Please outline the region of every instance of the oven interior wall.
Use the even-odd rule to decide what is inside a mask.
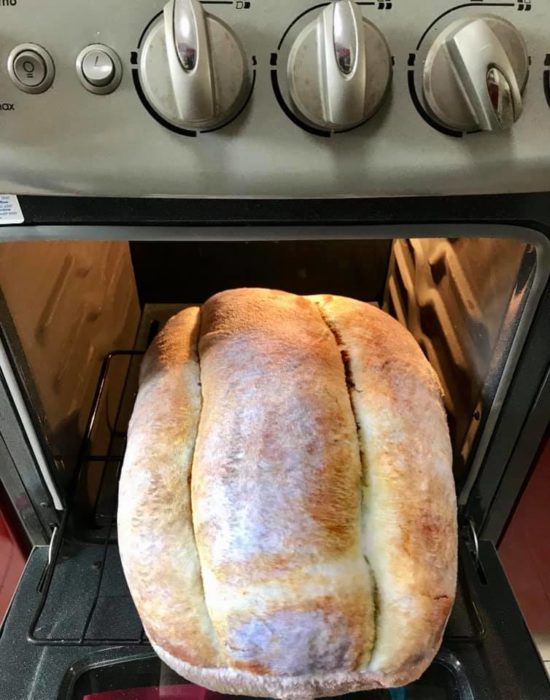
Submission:
[[[309,241],[256,242],[150,243],[135,242],[130,245],[134,271],[141,303],[202,303],[216,292],[237,287],[265,287],[285,290],[299,294],[331,293],[382,303],[390,258],[392,243],[388,240]]]
[[[240,286],[275,287],[302,294],[335,293],[378,303],[410,329],[439,375],[445,396],[455,455],[455,471],[459,487],[466,475],[473,448],[489,411],[525,298],[536,259],[532,247],[519,241],[490,239],[438,239],[253,242],[139,242],[11,242],[0,245],[0,289],[3,300],[2,325],[17,353],[23,376],[42,414],[51,448],[62,473],[68,476],[74,468],[103,358],[112,350],[133,349],[138,329],[151,316],[149,339],[158,328],[158,319],[176,311],[178,303],[201,303],[215,292]],[[107,454],[130,360],[119,360],[111,382],[89,453]],[[84,472],[82,508],[96,502],[104,471],[91,464]],[[122,411],[127,417],[132,405]]]
[[[465,443],[456,427],[466,425],[480,395],[490,397],[491,377],[495,376],[492,360],[505,358],[506,342],[526,301],[520,292],[528,288],[533,259],[527,245],[471,240],[413,239],[390,241],[247,243],[108,244],[104,243],[17,244],[0,252],[0,288],[4,301],[2,326],[12,349],[18,349],[22,377],[40,401],[59,450],[78,450],[95,385],[105,375],[95,426],[78,459],[78,481],[61,537],[52,538],[51,563],[46,569],[47,548],[33,549],[35,578],[23,577],[23,607],[33,614],[21,627],[26,651],[56,655],[61,644],[69,654],[75,649],[89,657],[91,647],[142,650],[146,637],[125,582],[118,550],[116,520],[118,478],[124,453],[126,428],[136,392],[141,353],[167,318],[186,303],[199,303],[221,289],[244,285],[273,286],[301,293],[326,292],[351,295],[383,306],[411,329],[440,375],[446,394],[455,453],[461,454]],[[510,620],[508,601],[502,606],[502,581],[488,565],[488,542],[481,542],[482,564],[477,565],[463,545],[464,568],[458,596],[444,644],[469,644],[477,659],[477,642],[483,638],[485,621]],[[472,581],[499,613],[482,618],[470,602]],[[61,353],[67,351],[70,364],[55,388],[51,384],[63,363]],[[66,432],[54,431],[65,412],[72,417]],[[101,359],[112,350],[126,351],[111,356],[106,373]],[[7,645],[12,628],[6,629],[0,638]],[[90,299],[98,304],[90,311]]]
[[[140,318],[140,311],[128,244],[124,242],[56,242],[12,242],[0,244],[0,291],[2,328],[12,349],[26,388],[45,430],[46,437],[58,470],[58,482],[67,484],[75,467],[102,360],[112,349],[132,347]]]
[[[474,448],[489,414],[527,297],[535,266],[536,252],[532,246],[520,241],[508,239],[438,238],[401,239],[395,242],[388,278],[384,307],[411,331],[438,374],[441,381],[453,442],[455,475],[460,487],[466,478]]]

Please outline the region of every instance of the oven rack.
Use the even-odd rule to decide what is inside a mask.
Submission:
[[[121,429],[123,407],[128,403],[132,404],[137,388],[137,377],[144,350],[117,350],[111,352],[104,358],[82,442],[76,471],[70,489],[69,506],[65,511],[59,529],[55,530],[50,543],[48,562],[39,584],[40,599],[28,632],[29,642],[41,645],[67,646],[148,645],[148,641],[125,582],[117,546],[116,529],[116,494],[126,440],[126,425]],[[109,436],[107,453],[101,455],[88,453],[109,391],[113,368],[122,362],[127,366],[113,425],[108,424]],[[88,519],[92,524],[85,528],[81,526],[79,495],[91,464],[101,474],[95,498]]]
[[[70,502],[59,527],[52,536],[47,564],[39,584],[39,601],[28,631],[28,640],[35,645],[92,647],[103,646],[132,646],[149,644],[125,581],[118,551],[116,532],[116,493],[125,447],[127,421],[135,398],[140,362],[145,350],[118,350],[109,353],[103,361],[79,456],[78,465],[72,485]],[[457,599],[444,638],[444,645],[459,643],[477,644],[485,638],[485,627],[472,593],[471,577],[475,575],[475,562],[463,542],[460,547]],[[88,454],[101,407],[107,393],[114,365],[122,361],[126,362],[127,368],[114,423],[110,428],[109,450],[103,455]],[[93,527],[83,533],[75,534],[74,522],[78,520],[77,486],[86,478],[86,468],[91,465],[102,467],[100,482],[92,512]]]

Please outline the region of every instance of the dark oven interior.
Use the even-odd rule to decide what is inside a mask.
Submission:
[[[545,283],[540,250],[532,240],[485,238],[398,238],[312,241],[226,242],[13,242],[0,245],[0,309],[5,344],[42,449],[51,484],[62,504],[62,517],[40,514],[42,526],[54,534],[48,553],[35,562],[37,580],[25,618],[25,641],[38,654],[80,649],[63,673],[62,698],[84,698],[87,693],[155,684],[167,687],[162,698],[177,697],[182,682],[152,656],[124,580],[117,548],[116,523],[117,484],[124,453],[126,430],[138,384],[139,367],[144,350],[167,319],[185,305],[201,303],[218,290],[243,286],[273,287],[302,294],[329,293],[350,296],[379,305],[410,329],[437,372],[443,386],[454,453],[454,470],[461,515],[460,590],[440,655],[425,676],[401,695],[396,691],[377,691],[368,697],[417,698],[471,698],[472,670],[467,675],[456,649],[470,649],[472,655],[488,634],[488,623],[473,589],[487,578],[496,562],[487,548],[486,564],[481,564],[480,551],[467,506]],[[114,655],[106,651],[116,647],[125,651]],[[0,638],[6,641],[10,618]]]

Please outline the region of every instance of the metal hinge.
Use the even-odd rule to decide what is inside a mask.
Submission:
[[[41,592],[47,580],[51,579],[51,571],[59,537],[63,529],[55,525],[52,530],[52,534],[48,548],[48,557],[37,586],[38,591]]]
[[[476,566],[479,566],[479,540],[476,529],[475,523],[472,517],[463,511],[459,515],[459,530],[461,539],[472,556],[473,559]]]
[[[467,534],[468,538],[466,543],[473,556],[475,564],[478,565],[479,563],[479,541],[477,533],[475,528],[475,524],[472,518],[468,517],[466,521]]]
[[[54,526],[51,538],[48,549],[48,556],[47,567],[49,568],[52,562],[53,554],[55,548],[56,542],[56,538],[60,531],[60,529],[58,526]]]

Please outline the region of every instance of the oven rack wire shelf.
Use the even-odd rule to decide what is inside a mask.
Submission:
[[[40,599],[28,631],[28,642],[38,645],[91,647],[150,645],[130,595],[123,573],[118,550],[116,532],[116,498],[126,439],[127,424],[137,389],[139,369],[144,350],[117,350],[108,354],[103,361],[79,456],[78,465],[70,491],[69,503],[59,528],[52,537],[47,564],[39,584]],[[475,573],[475,560],[462,542],[460,548],[457,598],[442,645],[465,643],[472,644],[480,643],[485,638],[485,627],[474,598],[471,581]],[[92,454],[89,450],[115,367],[121,363],[126,365],[114,423],[110,427],[107,454]],[[78,486],[86,479],[90,464],[99,475],[99,485],[91,510],[92,528],[84,534],[74,534],[73,522],[78,516],[79,505],[77,501]]]
[[[144,350],[117,350],[109,353],[103,360],[80,450],[77,466],[69,491],[69,503],[58,530],[54,532],[50,545],[48,563],[39,582],[40,599],[28,632],[29,642],[40,645],[67,646],[145,645],[149,644],[125,581],[118,551],[116,533],[117,488],[124,453],[128,412],[135,397],[139,367]],[[106,421],[108,434],[106,454],[95,454],[90,451],[101,418],[106,412],[106,404],[114,375],[120,376],[122,367],[124,378],[117,400],[114,422]],[[87,527],[82,527],[82,492],[86,488],[91,473],[98,481],[86,510]]]

